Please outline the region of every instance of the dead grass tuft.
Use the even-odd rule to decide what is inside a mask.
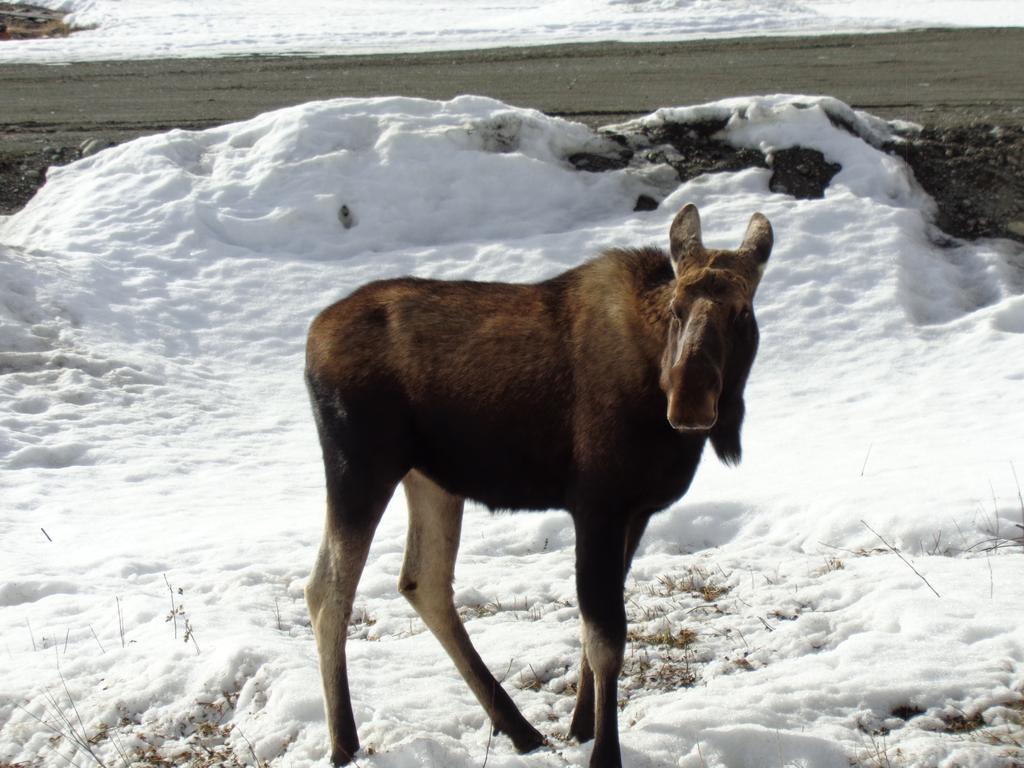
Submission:
[[[976,731],[985,727],[985,722],[980,712],[969,715],[962,711],[952,715],[940,715],[939,718],[944,724],[943,732],[958,734],[968,733]]]
[[[851,768],[899,768],[907,764],[905,757],[898,747],[891,751],[884,735],[878,736],[868,733],[868,741],[857,755],[850,760]]]
[[[709,571],[699,566],[692,566],[680,574],[663,574],[657,578],[657,586],[652,590],[652,594],[663,597],[669,597],[684,594],[699,597],[708,603],[715,602],[730,591],[730,587],[718,579]]]
[[[685,649],[680,652],[653,652],[647,647],[632,645],[624,661],[623,672],[624,688],[669,691],[693,686],[698,680],[696,661],[696,655],[692,649]]]
[[[656,646],[677,649],[689,649],[693,647],[698,634],[689,628],[682,628],[673,634],[670,627],[666,626],[663,630],[651,633],[645,633],[636,629],[630,630],[627,636],[629,642],[640,646]]]

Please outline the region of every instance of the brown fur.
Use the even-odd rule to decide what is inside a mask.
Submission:
[[[369,284],[318,315],[309,332],[306,373],[324,454],[328,496],[328,524],[323,553],[308,590],[320,652],[333,660],[323,669],[334,762],[348,763],[358,746],[345,675],[344,631],[367,544],[396,484],[405,476],[412,517],[405,572],[447,573],[454,562],[463,497],[505,510],[564,508],[572,514],[577,536],[577,589],[585,628],[582,671],[579,696],[571,732],[582,740],[597,735],[591,766],[619,765],[615,689],[625,637],[622,583],[649,516],[679,498],[688,488],[708,437],[724,461],[739,461],[744,386],[757,347],[757,330],[750,304],[771,245],[771,226],[756,213],[739,251],[705,251],[695,207],[685,206],[671,226],[669,254],[657,248],[616,249],[543,283],[531,285],[398,279]],[[430,580],[429,597],[404,583],[403,591],[444,645],[494,721],[524,750],[539,746],[542,737],[524,720],[479,659],[456,619],[444,578]],[[444,558],[424,564],[420,540],[456,541]],[[331,603],[331,584],[344,584],[343,596]]]

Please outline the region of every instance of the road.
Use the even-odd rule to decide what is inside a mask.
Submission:
[[[175,128],[202,128],[247,118],[272,109],[319,99],[396,95],[444,99],[467,93],[487,95],[517,106],[530,107],[597,126],[651,112],[659,107],[695,104],[727,97],[781,92],[830,95],[883,117],[908,119],[935,130],[924,136],[915,170],[940,205],[940,220],[947,231],[963,236],[1009,236],[1024,240],[1024,50],[1024,29],[942,29],[882,34],[754,38],[642,44],[603,43],[401,55],[187,59],[79,63],[70,66],[0,65],[0,215],[18,211],[44,181],[47,166],[77,159],[82,142],[96,138],[102,145]],[[993,134],[991,125],[1008,129]]]
[[[692,104],[732,96],[780,92],[827,94],[885,117],[898,117],[941,127],[978,121],[1016,125],[1024,122],[1024,29],[930,30],[884,34],[779,38],[775,37],[646,44],[611,43],[440,53],[339,57],[260,57],[80,63],[68,66],[0,65],[0,140],[8,150],[44,143],[67,146],[91,135],[117,140],[176,127],[203,127],[246,118],[274,108],[320,99],[398,94],[444,100],[463,93],[483,94],[511,103],[598,124],[653,111],[657,107]]]

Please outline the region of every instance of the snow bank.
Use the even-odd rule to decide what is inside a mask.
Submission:
[[[0,47],[0,62],[43,62],[262,54],[354,54],[466,49],[575,42],[685,40],[698,38],[875,31],[942,26],[1024,26],[1024,7],[1012,0],[908,0],[897,5],[871,0],[810,0],[800,3],[779,3],[768,0],[723,0],[713,3],[690,0],[511,0],[498,4],[484,0],[463,0],[427,5],[406,0],[379,0],[367,3],[296,0],[283,9],[278,3],[230,0],[204,5],[184,0],[135,0],[129,4],[115,0],[31,0],[32,4],[63,10],[78,31],[68,38],[7,43]]]
[[[100,759],[116,765],[123,755],[159,755],[183,765],[189,753],[284,766],[323,765],[326,741],[314,647],[301,594],[322,526],[322,475],[301,377],[304,330],[315,311],[368,280],[397,274],[525,281],[543,279],[615,244],[665,243],[670,217],[688,200],[700,206],[708,245],[734,247],[755,209],[770,217],[778,240],[757,298],[763,345],[749,386],[743,467],[724,469],[710,454],[687,498],[652,521],[626,589],[633,633],[621,689],[624,758],[636,766],[875,765],[1004,766],[1020,739],[1024,619],[1020,547],[983,548],[1019,536],[1024,289],[1020,248],[1001,242],[936,244],[929,205],[902,162],[876,149],[890,127],[831,99],[774,95],[657,112],[647,122],[727,117],[724,139],[769,153],[795,145],[817,149],[843,167],[820,201],[770,193],[766,169],[702,176],[674,189],[662,168],[581,174],[566,159],[575,152],[607,152],[606,139],[578,125],[473,96],[443,103],[398,99],[312,103],[221,128],[144,138],[57,170],[25,211],[0,220],[0,585],[0,761],[46,765],[86,761],[85,751],[47,729],[85,731]],[[584,763],[591,747],[566,742],[578,648],[571,533],[565,513],[495,516],[470,507],[457,572],[456,599],[480,651],[552,747],[520,757],[503,737],[490,740],[484,715],[436,643],[395,589],[404,539],[404,501],[399,493],[381,525],[357,599],[350,649],[354,703],[368,766],[511,766],[560,766]],[[633,212],[639,193],[665,199],[655,212]]]

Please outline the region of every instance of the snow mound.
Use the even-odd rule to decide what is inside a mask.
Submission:
[[[369,280],[396,275],[527,281],[544,279],[613,245],[665,244],[672,215],[687,201],[699,205],[709,246],[735,247],[755,209],[773,221],[777,242],[756,301],[763,342],[748,390],[743,467],[726,469],[709,456],[688,496],[652,521],[626,588],[632,636],[621,686],[622,749],[629,764],[659,766],[847,765],[1002,766],[1019,757],[1024,657],[1020,490],[1024,293],[1019,246],[1002,241],[954,242],[936,237],[929,202],[899,159],[880,150],[895,128],[826,97],[774,95],[659,111],[641,123],[720,121],[721,139],[768,154],[793,147],[813,148],[841,167],[820,199],[801,200],[769,191],[766,168],[705,175],[681,184],[667,165],[582,174],[567,159],[576,153],[613,154],[608,137],[582,126],[473,96],[442,103],[399,98],[307,104],[220,128],[143,138],[57,170],[26,210],[0,221],[0,620],[7,661],[0,676],[0,762],[54,765],[91,760],[74,734],[108,764],[130,759],[324,765],[325,735],[314,646],[301,593],[322,526],[322,473],[301,376],[305,328],[316,311]],[[404,545],[404,500],[399,493],[380,527],[360,589],[349,642],[354,703],[367,766],[478,765],[561,766],[585,763],[591,747],[566,742],[579,650],[571,532],[565,512],[493,516],[473,505],[468,510],[455,586],[458,606],[480,651],[552,747],[524,757],[490,734],[484,715],[436,643],[395,589]],[[662,201],[655,212],[633,211],[642,193]]]

